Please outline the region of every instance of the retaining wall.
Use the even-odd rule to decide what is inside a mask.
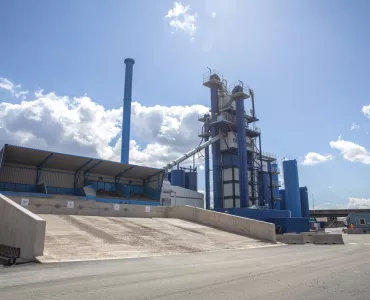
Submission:
[[[22,199],[28,199],[28,204],[24,207],[36,214],[74,215],[97,216],[126,217],[151,218],[164,218],[166,207],[156,206],[133,205],[129,204],[119,204],[99,202],[92,200],[78,200],[78,197],[68,199],[68,198],[61,199],[55,198],[47,198],[49,199],[33,197],[16,197],[14,196],[10,198],[17,203],[21,205]]]
[[[46,223],[43,219],[21,206],[0,193],[0,244],[3,244],[21,249],[20,253],[20,257],[27,260],[34,260],[36,256],[42,255],[44,250],[44,246]]]
[[[177,218],[199,223],[205,225],[209,226],[230,232],[243,235],[257,239],[272,242],[276,242],[275,226],[274,224],[227,214],[203,209],[186,206],[177,206],[173,207],[167,207],[166,217],[173,218]]]

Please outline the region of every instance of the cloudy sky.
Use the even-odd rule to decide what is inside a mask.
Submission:
[[[263,150],[277,154],[279,159],[296,158],[299,162],[300,183],[308,187],[310,195],[314,194],[316,207],[370,206],[370,143],[368,133],[370,129],[370,20],[368,16],[370,5],[367,1],[277,1],[215,0],[174,2],[170,1],[105,1],[71,0],[57,1],[37,0],[33,1],[3,0],[0,4],[0,145],[7,143],[115,160],[119,160],[124,72],[124,58],[131,57],[135,58],[134,75],[130,162],[143,165],[161,166],[198,145],[200,126],[196,116],[207,111],[209,104],[209,91],[202,86],[202,77],[208,67],[219,70],[230,83],[242,80],[254,88],[256,99],[256,112],[261,121]],[[204,171],[199,173],[200,188],[204,188]],[[202,157],[196,157],[197,164],[202,166]]]

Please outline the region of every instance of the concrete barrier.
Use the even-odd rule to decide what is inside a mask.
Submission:
[[[341,234],[317,234],[313,236],[313,243],[316,244],[344,244],[343,237],[343,235]]]
[[[21,197],[10,197],[14,202],[21,204],[23,199],[27,199],[27,206],[23,207],[36,214],[74,215],[97,216],[124,217],[153,218],[161,218],[165,217],[166,207],[156,206],[133,205],[129,204],[118,204],[98,202],[91,200],[80,200],[76,197],[70,196],[72,197],[54,198],[47,198],[27,197],[29,198]],[[71,205],[73,201],[73,206],[68,204],[69,201]]]
[[[279,242],[287,244],[303,244],[305,243],[304,239],[304,235],[302,234],[286,233],[288,234],[277,235],[276,239]]]
[[[255,220],[222,213],[188,206],[183,206],[181,207],[167,207],[166,217],[173,218],[177,218],[199,223],[205,225],[230,232],[247,236],[253,238],[276,243],[275,224]]]
[[[0,244],[4,244],[10,246],[20,248],[20,257],[27,260],[35,260],[35,257],[43,255],[44,247],[46,223],[43,219],[19,205],[0,193]]]
[[[303,242],[306,243],[313,243],[314,235],[316,235],[316,233],[308,232],[304,232],[302,233],[303,237]]]

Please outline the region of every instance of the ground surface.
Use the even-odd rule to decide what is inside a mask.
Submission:
[[[52,299],[67,300],[125,299],[129,300],[156,299],[167,300],[190,299],[216,300],[221,299],[290,300],[305,299],[325,300],[329,299],[344,300],[369,300],[370,246],[361,241],[355,244],[325,246],[305,245],[294,245],[253,249],[190,253],[173,256],[87,262],[58,263],[54,264],[28,264],[6,268],[0,268],[0,300],[19,300],[28,299],[47,300]],[[366,238],[370,242],[370,234]]]
[[[41,261],[59,261],[113,258],[128,258],[150,256],[158,256],[229,249],[244,249],[268,246],[272,246],[273,244],[261,242],[253,239],[229,233],[198,224],[178,219],[157,219],[135,218],[103,217],[90,216],[40,215],[45,220],[47,225],[44,257]]]

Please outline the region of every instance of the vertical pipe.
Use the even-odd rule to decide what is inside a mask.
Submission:
[[[208,146],[206,147],[205,148],[205,191],[206,205],[206,209],[210,209],[210,171],[209,152],[209,146]],[[209,119],[206,119],[206,120],[204,129],[206,134],[207,133],[209,132]],[[206,143],[209,139],[208,135],[205,135],[204,139]]]
[[[220,162],[221,158],[220,149],[220,142],[218,141],[212,144],[212,159],[213,181],[213,190],[214,208],[223,208],[222,186],[221,177]],[[217,116],[219,112],[219,102],[218,87],[216,83],[211,86],[211,104],[212,122],[217,122]],[[211,133],[212,137],[218,135],[218,130],[212,125]],[[219,80],[218,76],[214,74],[215,75],[211,75],[211,79],[217,79]]]
[[[122,134],[121,163],[129,164],[129,154],[130,132],[131,106],[132,84],[133,70],[133,66],[135,62],[133,58],[126,58],[124,62],[126,64],[125,75],[125,81],[123,111]]]
[[[240,99],[235,99],[236,103],[236,118],[237,140],[238,149],[239,167],[239,176],[240,198],[240,207],[248,207],[249,205],[248,177],[247,160],[246,135],[245,123],[244,112],[244,98],[238,98]],[[233,94],[242,91],[242,86],[238,86],[233,89]]]

